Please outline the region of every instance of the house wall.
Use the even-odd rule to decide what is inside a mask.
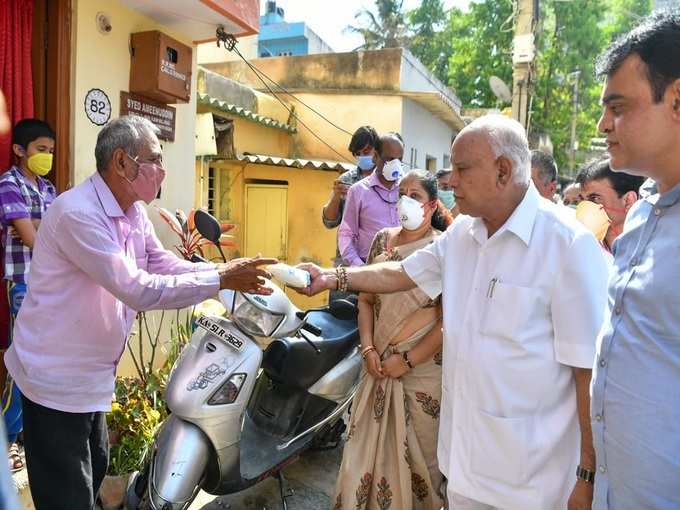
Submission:
[[[333,49],[317,34],[307,26],[305,28],[305,32],[308,43],[307,54],[333,53]]]
[[[449,155],[452,136],[455,131],[447,124],[413,100],[406,98],[401,98],[403,111],[401,123],[401,133],[405,141],[404,162],[411,164],[411,149],[415,148],[417,152],[417,158],[413,166],[422,169],[426,169],[426,156],[431,156],[437,159],[436,168],[441,169],[444,165],[444,155]]]
[[[401,96],[380,95],[323,94],[297,93],[298,98],[325,116],[334,123],[351,133],[363,125],[371,125],[380,133],[400,130],[402,126]],[[305,107],[296,103],[296,110],[302,121],[310,127],[312,131],[333,148],[328,148],[307,129],[299,124],[295,148],[295,156],[310,159],[341,161],[354,163],[355,159],[347,150],[351,136],[339,130]]]
[[[233,162],[215,162],[210,165],[219,172],[222,199],[220,221],[232,223],[236,226],[232,233],[238,248],[230,253],[234,256],[239,256],[244,245],[245,203],[245,183],[252,182],[265,183],[274,181],[288,184],[288,204],[287,263],[313,262],[327,267],[332,265],[336,248],[336,230],[329,230],[324,227],[321,220],[321,211],[323,204],[327,201],[333,181],[337,178],[338,172],[255,164],[248,164]],[[291,291],[289,297],[298,307],[303,309],[327,303],[327,293],[311,298],[305,297]],[[278,254],[263,254],[263,256],[278,256]]]
[[[308,54],[308,40],[302,36],[297,37],[288,37],[280,39],[274,39],[266,41],[259,40],[258,44],[258,57],[262,58],[282,56],[296,56]]]
[[[73,89],[74,117],[72,122],[73,142],[72,182],[77,185],[95,171],[94,150],[97,136],[102,128],[91,123],[85,113],[83,102],[88,90],[98,87],[108,95],[112,106],[112,119],[118,117],[120,109],[120,91],[129,91],[130,56],[129,43],[131,33],[149,30],[160,30],[190,46],[192,42],[170,32],[153,20],[123,6],[117,0],[80,0],[75,4],[74,23],[75,31]],[[162,142],[167,175],[158,204],[165,207],[188,209],[193,205],[193,185],[195,113],[196,109],[195,96],[192,92],[190,103],[173,105],[176,109],[176,133],[174,142]],[[101,11],[106,12],[110,17],[113,30],[106,35],[98,31],[95,22],[96,14]],[[192,70],[193,77],[192,90],[195,91],[196,63],[194,50]]]
[[[303,55],[307,54],[308,50],[308,44],[306,36],[306,28],[304,22],[298,22],[288,23],[284,21],[278,23],[262,24],[260,28],[260,32],[258,40],[258,57],[278,56],[282,54]]]
[[[123,6],[116,0],[79,0],[73,2],[73,51],[72,94],[74,107],[72,112],[71,181],[74,185],[80,183],[95,171],[94,151],[97,136],[102,128],[91,123],[84,111],[84,99],[89,89],[98,88],[104,91],[110,99],[112,107],[111,119],[118,117],[120,109],[120,91],[129,91],[130,56],[129,49],[130,35],[135,32],[150,30],[160,30],[183,43],[191,46],[192,42],[167,29],[153,20]],[[190,103],[173,105],[176,109],[176,133],[174,142],[162,141],[167,176],[162,188],[161,199],[153,203],[172,210],[178,208],[189,210],[194,204],[195,171],[194,139],[196,108],[195,98],[196,54],[194,50],[192,69],[193,78],[191,99]],[[155,210],[149,208],[149,214],[164,245],[169,247],[177,243],[174,235],[159,218]],[[98,31],[95,22],[96,14],[101,11],[108,13],[113,28],[107,35]],[[118,375],[133,375],[135,371],[129,353],[125,352],[118,369]],[[162,339],[166,342],[170,337],[169,326],[170,320],[166,318]],[[153,313],[151,319],[158,322],[160,315]]]
[[[238,154],[246,153],[281,156],[285,156],[289,151],[289,141],[290,137],[289,133],[285,131],[264,126],[255,122],[236,117],[234,117],[234,143],[235,149]]]

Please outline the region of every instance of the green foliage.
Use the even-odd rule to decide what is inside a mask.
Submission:
[[[444,29],[447,22],[447,17],[442,0],[423,0],[418,8],[407,12],[406,16],[411,34],[408,43],[409,50],[434,74],[445,83],[448,79],[449,57],[450,46],[448,36],[448,32]]]
[[[359,25],[346,27],[350,31],[362,35],[364,39],[363,49],[373,49],[392,48],[405,46],[407,42],[407,30],[404,15],[402,8],[403,0],[375,0],[377,14],[368,9],[361,9],[355,16],[356,20],[363,22]]]
[[[160,377],[154,376],[145,383],[136,378],[117,378],[115,391],[116,399],[107,418],[111,442],[109,471],[109,475],[123,475],[139,469],[149,448],[152,443],[158,427],[167,416],[167,411],[161,397],[164,384]]]
[[[550,134],[559,166],[564,169],[567,165],[570,144],[574,72],[579,71],[578,108],[576,133],[579,147],[589,148],[591,138],[598,136],[596,125],[600,114],[599,97],[601,85],[594,77],[594,61],[612,39],[632,28],[639,19],[651,12],[651,0],[605,0],[598,2],[587,0],[545,0],[540,2],[541,10],[536,33],[536,56],[532,86],[531,121],[531,134]],[[375,27],[400,26],[404,18],[408,21],[408,30],[399,29],[401,42],[437,76],[454,90],[466,107],[495,107],[500,106],[487,83],[491,75],[496,75],[508,84],[512,85],[512,51],[514,2],[510,0],[472,0],[467,11],[455,8],[445,11],[441,0],[423,0],[418,8],[401,15],[401,1],[376,0],[377,14],[371,14],[370,32],[381,32]],[[364,47],[373,49],[387,47],[385,39],[371,36]],[[358,17],[368,17],[365,10]]]
[[[454,8],[450,11],[447,27],[447,39],[450,43],[448,83],[455,91],[465,106],[480,107],[495,107],[497,100],[488,86],[490,76],[494,74],[510,85],[512,81],[512,46],[513,30],[512,19],[513,9],[511,0],[488,0],[481,2],[471,3],[467,13]]]
[[[559,168],[567,168],[571,133],[572,103],[575,81],[574,73],[578,72],[579,112],[576,125],[576,138],[580,147],[589,147],[591,138],[597,136],[596,123],[600,113],[599,101],[600,84],[594,79],[594,60],[605,46],[602,25],[604,15],[602,7],[599,3],[581,1],[561,2],[553,0],[545,3],[541,13],[541,22],[537,31],[535,72],[531,128],[533,132],[548,133],[551,138]]]
[[[605,23],[603,30],[606,44],[610,42],[620,35],[627,32],[634,27],[637,21],[651,12],[652,8],[652,0],[608,0],[609,8],[605,15]]]

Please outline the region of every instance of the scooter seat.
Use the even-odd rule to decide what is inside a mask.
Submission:
[[[339,320],[326,311],[318,311],[308,313],[307,321],[322,330],[322,336],[318,339],[306,331],[301,332],[311,339],[320,352],[316,351],[304,338],[288,337],[274,340],[265,350],[262,365],[263,370],[274,381],[295,387],[307,389],[345,357],[359,342],[358,328],[356,320]]]

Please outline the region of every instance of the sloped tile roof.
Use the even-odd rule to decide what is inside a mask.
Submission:
[[[212,97],[206,94],[198,93],[197,98],[198,104],[209,106],[223,112],[238,116],[265,126],[286,131],[290,133],[297,133],[297,129],[289,124],[282,123],[272,118],[260,115],[244,108],[240,107]]]
[[[284,158],[275,156],[254,154],[244,154],[236,156],[235,161],[250,163],[293,168],[335,171],[342,172],[355,169],[357,165],[342,162],[325,160],[313,160],[294,158]],[[210,158],[214,160],[220,160],[225,159],[217,156]]]

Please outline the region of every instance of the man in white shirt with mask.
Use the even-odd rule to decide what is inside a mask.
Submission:
[[[591,508],[595,462],[589,418],[589,386],[596,341],[606,305],[607,269],[596,239],[572,217],[561,212],[558,206],[542,199],[531,181],[530,154],[524,129],[519,123],[498,114],[477,119],[460,132],[452,145],[452,185],[462,214],[441,237],[401,262],[388,262],[360,268],[321,269],[311,263],[298,266],[311,272],[312,283],[304,292],[311,295],[332,287],[384,294],[418,286],[432,298],[442,294],[444,328],[443,383],[438,452],[439,467],[448,480],[447,495],[449,507],[454,510],[520,509],[524,510],[581,509]]]

